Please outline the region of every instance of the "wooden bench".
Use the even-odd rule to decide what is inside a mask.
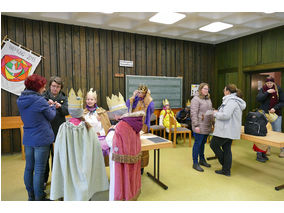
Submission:
[[[25,160],[25,154],[23,142],[23,123],[20,116],[8,116],[6,117],[1,117],[1,130],[10,129],[20,129],[21,139],[21,145],[22,159]]]

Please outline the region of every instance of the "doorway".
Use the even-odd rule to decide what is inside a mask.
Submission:
[[[281,71],[274,71],[270,72],[264,71],[250,73],[250,92],[247,105],[249,111],[252,111],[258,109],[260,105],[259,102],[256,101],[256,97],[259,91],[265,83],[265,81],[268,76],[272,76],[275,80],[275,83],[282,88],[284,88],[283,86],[284,82],[284,71],[280,70]],[[284,129],[284,123],[282,119],[282,133]],[[284,117],[284,109],[282,109],[282,117]]]

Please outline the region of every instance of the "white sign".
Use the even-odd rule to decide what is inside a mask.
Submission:
[[[191,84],[191,96],[193,96],[198,93],[199,84]]]
[[[121,60],[120,61],[120,66],[127,67],[133,67],[133,61]]]
[[[26,50],[14,44],[9,41],[4,41],[5,44],[1,50],[1,88],[8,91],[14,94],[19,95],[25,88],[24,82],[27,77],[33,74],[41,59],[41,57],[37,56]]]

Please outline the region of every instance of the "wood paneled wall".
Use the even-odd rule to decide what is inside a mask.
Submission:
[[[1,16],[1,39],[6,35],[11,39],[29,48],[45,57],[39,65],[35,72],[46,77],[48,79],[53,75],[57,75],[62,77],[65,83],[63,91],[65,92],[72,87],[75,89],[81,88],[87,90],[92,87],[97,91],[98,97],[98,105],[107,109],[106,100],[106,96],[120,92],[123,96],[125,93],[125,79],[114,77],[114,74],[119,73],[135,75],[156,76],[183,76],[183,96],[184,104],[190,96],[190,84],[195,83],[208,82],[214,89],[214,65],[215,61],[214,56],[214,45],[157,37],[114,31],[56,23],[32,20],[5,16]],[[4,130],[1,134],[2,144],[1,142],[2,153],[10,153],[20,151],[19,134],[18,130]],[[19,115],[16,103],[17,96],[16,96],[1,89],[1,116],[6,116]],[[134,68],[125,68],[119,66],[119,60],[130,60],[134,62]]]
[[[251,92],[251,77],[254,72],[282,71],[282,76],[284,76],[283,70],[284,66],[284,26],[283,26],[243,37],[216,45],[216,71],[218,86],[220,90],[225,86],[225,82],[232,81],[225,76],[236,76],[236,79],[234,83],[237,83],[238,87],[242,89],[247,105],[244,115],[253,108],[253,103],[252,99],[256,99]],[[215,95],[216,99],[213,100],[215,105],[219,105],[221,103],[221,99],[223,95],[222,91],[218,91],[215,91]],[[283,81],[281,87],[284,88],[284,84]],[[284,121],[283,126],[284,128]]]

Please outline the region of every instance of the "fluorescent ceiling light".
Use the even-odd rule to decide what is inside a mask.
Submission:
[[[202,31],[213,32],[218,32],[228,28],[230,28],[234,26],[231,24],[229,24],[221,22],[214,22],[210,24],[200,28],[198,29]]]
[[[158,13],[150,18],[149,21],[158,23],[167,24],[172,24],[186,17],[185,16],[184,14],[176,13],[170,12],[172,13],[160,12],[162,13]]]
[[[263,13],[269,14],[276,13],[271,11],[267,11]]]

